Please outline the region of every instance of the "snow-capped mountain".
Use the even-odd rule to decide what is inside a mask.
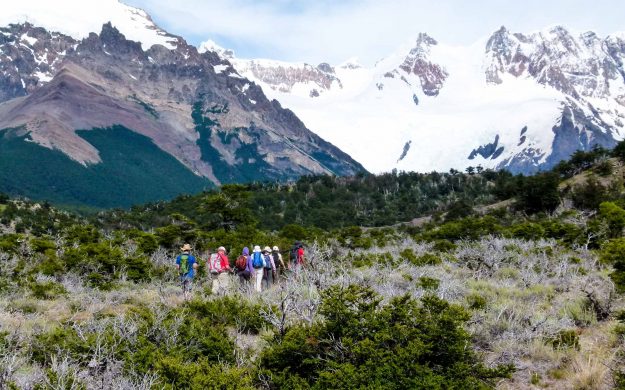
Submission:
[[[182,38],[167,33],[154,24],[146,13],[113,0],[81,2],[70,0],[46,1],[26,0],[9,4],[0,17],[0,168],[0,191],[88,204],[96,204],[84,192],[92,187],[110,184],[110,199],[125,199],[120,203],[110,202],[106,206],[159,199],[167,188],[167,195],[196,191],[210,185],[233,182],[295,178],[301,175],[329,173],[347,175],[362,171],[362,166],[340,150],[314,134],[290,111],[282,108],[279,102],[267,98],[258,86],[239,74],[228,61],[211,52],[201,53]],[[136,149],[129,153],[118,151],[122,139],[137,141]],[[53,185],[42,189],[39,181],[57,177]],[[125,196],[123,187],[138,197]],[[22,173],[21,177],[8,171],[7,167]],[[136,183],[148,183],[149,188]],[[179,179],[171,178],[174,171]],[[154,174],[148,181],[144,176]]]
[[[615,34],[602,39],[593,33],[574,34],[558,26],[529,34],[513,33],[502,27],[491,36],[468,46],[458,47],[446,45],[425,34],[420,34],[416,39],[369,68],[352,61],[334,66],[323,64],[317,66],[268,60],[244,60],[209,41],[200,47],[200,51],[213,51],[228,59],[241,74],[259,84],[267,94],[295,112],[309,128],[349,153],[369,170],[379,172],[393,169],[422,171],[456,169],[480,165],[486,168],[506,168],[516,172],[529,173],[552,166],[578,149],[586,150],[597,144],[609,147],[625,137],[625,34]]]

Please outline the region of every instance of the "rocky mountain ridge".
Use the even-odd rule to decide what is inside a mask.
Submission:
[[[561,25],[530,34],[513,33],[503,27],[486,39],[465,47],[448,46],[423,33],[413,41],[370,67],[341,65],[326,67],[333,70],[331,83],[322,82],[317,74],[301,72],[292,78],[293,70],[309,67],[319,72],[319,67],[264,60],[242,60],[229,53],[230,61],[241,74],[257,82],[270,96],[279,100],[301,117],[310,128],[348,152],[372,171],[379,172],[394,169],[429,171],[480,165],[489,168],[506,168],[516,172],[530,173],[549,168],[578,149],[588,150],[597,144],[608,148],[624,137],[625,107],[625,34],[615,34],[602,38],[591,32],[575,35]],[[495,146],[498,153],[477,153]],[[354,136],[365,144],[353,145]],[[379,133],[384,133],[385,143],[379,142]],[[215,52],[224,53],[225,49],[215,48]],[[372,155],[371,150],[382,151]]]
[[[245,181],[287,179],[307,174],[353,174],[364,169],[347,155],[312,132],[291,112],[282,108],[277,101],[268,99],[257,85],[238,74],[228,61],[211,52],[200,53],[181,38],[168,35],[169,47],[157,43],[149,47],[128,39],[111,23],[104,24],[100,32],[78,39],[27,23],[19,23],[0,28],[0,127],[3,139],[22,137],[26,141],[63,154],[86,168],[103,163],[99,150],[75,131],[122,126],[145,137],[197,176],[215,184]]]

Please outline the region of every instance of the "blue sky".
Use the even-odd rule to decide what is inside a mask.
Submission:
[[[322,62],[339,63],[351,57],[358,57],[364,64],[369,64],[386,55],[421,32],[425,32],[442,42],[459,45],[472,43],[496,30],[503,25],[516,32],[529,32],[560,23],[575,32],[594,31],[601,35],[625,30],[625,0],[515,0],[511,1],[493,0],[295,0],[179,0],[175,2],[162,0],[121,0],[128,4],[145,9],[162,28],[186,38],[190,43],[197,44],[210,39],[225,47],[234,49],[237,56],[243,58],[269,58],[290,61]]]

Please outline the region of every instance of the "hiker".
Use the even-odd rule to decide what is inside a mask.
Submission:
[[[262,286],[264,263],[264,259],[262,255],[260,246],[256,245],[253,250],[252,259],[252,264],[254,271],[255,285],[255,289],[257,292],[261,292]]]
[[[182,253],[176,258],[176,265],[180,278],[183,294],[185,299],[188,299],[188,294],[191,292],[193,279],[195,275],[195,272],[198,267],[198,265],[194,256],[190,254],[191,248],[190,244],[186,243],[180,248]]]
[[[289,267],[297,272],[300,268],[304,266],[304,252],[303,245],[300,241],[296,241],[290,251],[290,262]]]
[[[221,246],[218,249],[216,254],[211,255],[209,263],[209,267],[212,278],[212,294],[217,295],[222,290],[226,291],[229,285],[229,274],[231,271],[229,260],[227,256],[225,247]]]
[[[284,277],[284,272],[286,268],[281,254],[279,250],[278,246],[273,246],[272,251],[272,255],[273,259],[276,269],[276,271],[274,275],[274,281],[279,281],[280,277]]]
[[[264,261],[263,273],[263,277],[262,279],[264,283],[265,289],[269,289],[273,285],[274,281],[274,276],[276,269],[272,254],[272,250],[268,245],[263,249],[262,253]]]
[[[243,284],[249,282],[252,275],[254,271],[253,269],[252,260],[249,254],[249,247],[244,247],[241,255],[237,259],[235,263],[235,267],[236,273],[239,278],[240,283]]]

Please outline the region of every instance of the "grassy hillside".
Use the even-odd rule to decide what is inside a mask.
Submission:
[[[621,173],[624,160],[617,149],[609,159],[608,152],[597,150],[560,165],[557,170],[529,178],[500,173],[361,176],[353,179],[305,178],[292,185],[230,185],[214,191],[133,208],[129,211],[112,210],[86,219],[61,211],[50,206],[0,197],[0,366],[1,377],[14,388],[115,388],[350,389],[359,388],[412,389],[540,389],[625,389],[625,190]],[[300,273],[287,273],[280,285],[258,294],[233,278],[228,286],[215,295],[203,260],[219,246],[226,246],[232,262],[245,245],[278,245],[286,257],[293,240],[304,240],[307,265]],[[193,295],[186,301],[180,292],[173,261],[182,243],[189,242],[202,262]],[[394,226],[366,227],[350,225],[357,217],[340,209],[359,202],[356,209],[372,213],[368,225],[390,221]],[[304,223],[288,223],[281,214],[314,215]],[[393,224],[426,213],[428,218],[417,223]],[[318,217],[334,211],[332,219]],[[416,197],[428,190],[428,199]]]
[[[27,140],[29,136],[16,136],[12,130],[0,131],[0,190],[15,196],[23,196],[38,200],[47,200],[54,203],[76,206],[86,206],[99,208],[124,207],[156,200],[169,199],[181,193],[194,193],[210,186],[210,182],[196,176],[177,160],[161,150],[147,138],[120,126],[116,126],[106,129],[95,129],[87,131],[77,131],[77,134],[93,145],[100,153],[102,163],[91,165],[86,167],[70,159],[59,151],[47,149]]]

